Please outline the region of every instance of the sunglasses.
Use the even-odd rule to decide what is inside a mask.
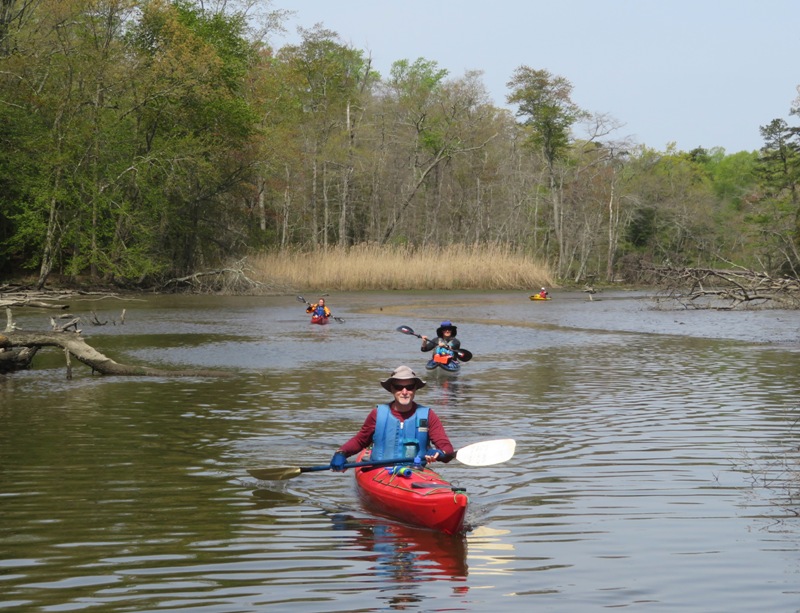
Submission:
[[[412,392],[416,391],[417,387],[415,383],[407,384],[403,385],[393,384],[391,387],[394,392],[400,392],[404,390],[407,390]]]

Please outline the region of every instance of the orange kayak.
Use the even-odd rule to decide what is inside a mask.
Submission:
[[[392,467],[361,467],[355,469],[355,477],[359,495],[365,505],[379,513],[414,526],[423,527],[449,534],[457,534],[463,530],[468,498],[464,489],[451,484],[430,468],[409,464]],[[359,453],[357,462],[369,461],[369,449]]]
[[[311,324],[324,325],[328,324],[329,318],[325,316],[322,316],[314,314],[316,315],[312,315],[311,322]]]

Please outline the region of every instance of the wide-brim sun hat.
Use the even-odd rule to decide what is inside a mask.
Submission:
[[[392,382],[395,380],[415,380],[416,389],[420,389],[426,385],[426,382],[419,377],[415,372],[405,365],[401,365],[396,368],[389,377],[381,381],[381,386],[389,392],[393,392],[392,387]]]
[[[443,337],[444,330],[448,329],[452,331],[452,335],[455,336],[457,335],[457,327],[448,320],[441,322],[439,329],[437,327],[436,333],[438,337]]]

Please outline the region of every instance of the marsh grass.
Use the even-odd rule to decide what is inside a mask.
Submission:
[[[418,249],[407,246],[362,245],[346,248],[332,248],[310,252],[297,250],[266,252],[248,258],[249,275],[255,280],[271,287],[288,287],[316,290],[358,291],[363,290],[485,290],[530,289],[553,285],[553,276],[548,267],[517,250],[502,246],[481,246],[471,247],[456,245],[446,247]]]

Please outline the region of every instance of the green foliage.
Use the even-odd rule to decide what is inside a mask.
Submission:
[[[729,202],[735,209],[741,210],[746,199],[758,190],[758,173],[757,169],[758,157],[757,152],[740,152],[726,156],[722,150],[708,160],[707,166],[714,193],[722,201]]]
[[[654,240],[657,233],[656,210],[654,207],[642,207],[633,211],[631,220],[627,228],[626,235],[626,240],[633,248],[641,250],[649,246]]]
[[[408,125],[412,127],[421,150],[433,156],[439,154],[449,146],[447,118],[442,115],[441,104],[446,94],[444,90],[444,80],[448,74],[447,70],[439,68],[438,63],[424,58],[418,58],[412,63],[406,59],[396,61],[392,65],[387,83],[396,111]]]
[[[646,258],[681,263],[712,263],[732,258],[781,271],[797,269],[800,240],[800,136],[785,120],[775,120],[761,129],[766,145],[758,152],[727,154],[720,148],[660,151],[598,138],[576,140],[573,130],[589,115],[572,101],[572,83],[545,70],[520,66],[510,78],[508,102],[517,106],[516,116],[490,103],[477,71],[454,79],[432,59],[397,60],[384,81],[372,70],[369,57],[320,25],[301,32],[302,42],[275,51],[250,38],[246,15],[219,2],[220,11],[191,0],[141,0],[88,4],[80,0],[41,0],[9,16],[0,59],[0,271],[38,270],[42,283],[52,271],[133,285],[194,271],[267,245],[401,242],[413,247],[456,243],[516,245],[552,259],[561,275],[613,278],[615,262],[623,258]]]
[[[6,193],[14,196],[5,218],[13,227],[13,236],[4,247],[11,258],[41,267],[44,277],[52,268],[76,276],[88,271],[111,281],[134,282],[163,272],[191,270],[203,256],[224,257],[229,251],[226,233],[238,233],[241,216],[224,212],[230,203],[225,194],[245,175],[252,162],[245,154],[255,133],[258,116],[243,96],[245,78],[257,57],[252,44],[246,40],[244,16],[209,12],[187,2],[171,4],[164,2],[104,6],[105,15],[91,11],[78,0],[59,4],[52,30],[33,20],[38,29],[19,32],[20,58],[48,58],[46,65],[20,64],[21,79],[5,79],[2,90],[6,100],[15,99],[23,117],[31,116],[26,136],[14,133],[20,144],[37,139],[31,176],[16,170],[14,184]],[[30,98],[27,80],[41,79],[35,100]],[[40,50],[50,47],[55,53],[25,54],[26,43]],[[220,227],[219,220],[224,219],[232,225]]]
[[[440,88],[448,73],[447,69],[440,69],[437,62],[423,58],[419,58],[412,63],[406,59],[394,61],[390,69],[389,86],[398,97],[398,101],[401,105],[408,104],[419,108],[426,105],[431,96]]]
[[[305,110],[313,114],[318,118],[329,117],[331,113],[338,113],[348,101],[357,99],[357,84],[364,79],[367,66],[362,52],[342,44],[334,32],[318,26],[310,30],[301,29],[303,40],[300,46],[285,46],[279,54],[279,58],[289,63],[292,71],[301,77],[301,89],[294,92],[300,100]]]
[[[240,89],[249,67],[254,58],[254,46],[245,39],[246,20],[244,14],[230,14],[214,13],[196,6],[186,0],[174,3],[178,13],[178,21],[196,34],[197,37],[213,48],[215,57],[221,62],[220,75],[228,89],[235,91]]]
[[[800,196],[797,191],[800,186],[800,129],[791,127],[783,119],[776,119],[760,129],[765,143],[756,164],[756,173],[759,185],[759,195],[750,199],[745,220],[751,223],[757,240],[754,249],[760,262],[784,274],[800,275]]]
[[[792,128],[783,120],[775,119],[767,126],[761,128],[761,133],[765,140],[758,166],[758,171],[763,184],[772,193],[778,195],[788,195],[796,202],[796,187],[800,178],[800,142],[798,142],[798,130]]]
[[[713,196],[707,170],[710,158],[705,152],[697,150],[689,154],[671,150],[664,154],[643,148],[629,162],[629,170],[634,175],[625,188],[636,196],[635,205],[630,208],[628,222],[623,235],[623,255],[634,253],[656,262],[669,262],[676,265],[709,265],[719,256],[713,246],[718,207],[718,201]]]
[[[535,70],[525,66],[521,66],[516,69],[512,78],[508,83],[511,92],[507,97],[508,104],[518,104],[517,115],[524,118],[524,123],[531,128],[530,143],[543,151],[546,160],[551,164],[564,155],[571,142],[571,127],[585,113],[571,100],[572,84],[563,77],[555,76],[546,70]]]
[[[18,224],[16,217],[25,200],[34,188],[39,176],[39,163],[36,143],[40,128],[35,116],[20,109],[14,105],[0,105],[0,273],[7,273],[22,266],[29,255],[24,249],[18,250],[15,244],[25,244],[25,240],[17,236]]]

